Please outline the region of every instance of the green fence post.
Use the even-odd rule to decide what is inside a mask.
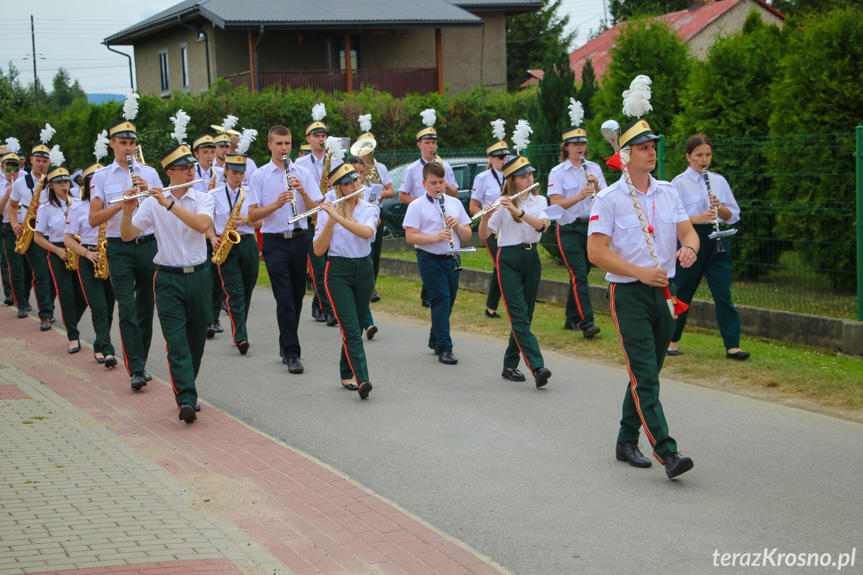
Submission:
[[[665,180],[665,173],[666,169],[665,162],[666,164],[665,149],[665,141],[663,135],[659,135],[659,139],[657,149],[657,155],[656,178],[659,180]]]
[[[856,149],[855,153],[856,161],[856,220],[857,266],[857,321],[863,321],[863,125],[856,126]]]

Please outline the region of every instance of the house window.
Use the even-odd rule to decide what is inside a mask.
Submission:
[[[188,91],[190,87],[189,75],[188,58],[188,52],[186,44],[180,44],[180,60],[182,75],[182,86],[184,91]]]
[[[358,49],[360,45],[360,37],[357,35],[351,35],[351,42],[352,47],[350,54],[351,59],[350,61],[352,70],[356,71],[359,66],[359,60]],[[339,51],[339,63],[341,71],[345,69],[345,52],[343,46]]]
[[[160,86],[162,95],[167,95],[170,91],[169,77],[168,60],[168,54],[166,50],[160,50],[159,53]]]

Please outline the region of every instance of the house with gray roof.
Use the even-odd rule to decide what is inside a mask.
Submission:
[[[226,77],[233,85],[245,85],[255,92],[273,86],[352,92],[368,85],[400,97],[408,93],[442,93],[446,84],[453,93],[481,85],[498,88],[506,87],[506,16],[541,9],[542,0],[199,0],[187,0],[104,39],[105,46],[134,45],[138,92],[170,98],[173,91],[204,92],[217,78]]]

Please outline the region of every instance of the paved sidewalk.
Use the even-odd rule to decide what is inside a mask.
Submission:
[[[65,335],[56,330],[40,333],[36,321],[16,319],[13,310],[0,309],[0,493],[0,575],[27,573],[204,573],[266,575],[329,573],[364,574],[502,574],[505,570],[327,467],[205,404],[199,421],[190,426],[178,421],[169,384],[154,380],[140,393],[132,393],[122,368],[109,371],[94,362],[89,347],[72,356],[65,354]]]

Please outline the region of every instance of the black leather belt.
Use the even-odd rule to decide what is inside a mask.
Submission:
[[[589,218],[576,218],[574,221],[574,223],[581,224],[588,224],[589,222]]]
[[[81,244],[83,245],[81,246],[89,250],[94,251],[98,250],[98,246],[94,245]]]
[[[202,270],[206,268],[208,264],[206,261],[202,263],[194,266],[179,267],[160,265],[157,266],[158,271],[162,272],[178,274],[187,274]]]
[[[292,232],[282,233],[263,233],[262,235],[265,237],[284,239],[292,239],[299,236],[303,235],[307,232],[301,228],[295,228]]]
[[[428,252],[428,251],[416,249],[416,253],[421,253],[424,255],[429,256],[435,258],[450,258],[454,257],[452,255],[442,254],[436,254]]]
[[[150,234],[146,235],[137,237],[129,242],[125,242],[119,237],[108,237],[107,239],[109,243],[128,243],[141,244],[153,241],[156,239],[154,234]]]
[[[526,250],[531,250],[535,248],[538,244],[534,243],[522,243],[520,244],[508,246],[501,246],[504,248],[514,248]]]

